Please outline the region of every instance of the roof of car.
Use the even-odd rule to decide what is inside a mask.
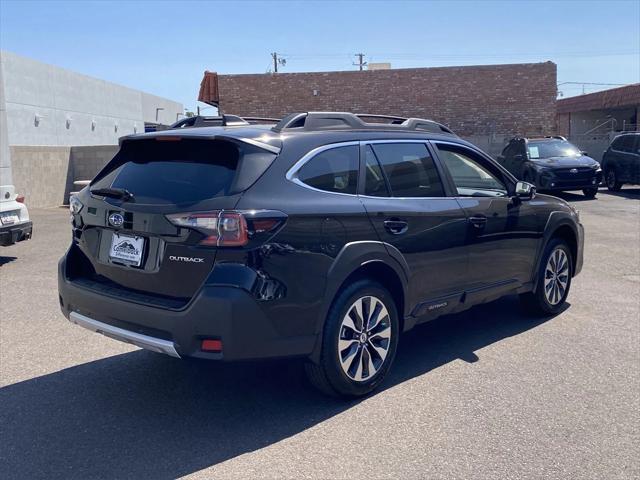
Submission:
[[[120,139],[120,143],[132,141],[155,138],[161,140],[168,140],[182,138],[230,139],[255,145],[278,154],[284,143],[299,138],[314,140],[318,143],[333,143],[352,140],[406,139],[447,141],[469,146],[473,145],[446,131],[437,132],[419,129],[413,129],[403,128],[398,125],[390,125],[386,129],[384,124],[371,128],[366,124],[360,128],[348,125],[343,128],[321,128],[317,129],[289,128],[274,129],[271,124],[248,124],[244,125],[218,126],[206,126],[189,128],[171,129],[125,136]]]

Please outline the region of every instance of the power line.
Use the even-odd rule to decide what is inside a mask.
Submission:
[[[563,90],[581,88],[583,94],[587,93],[585,87],[588,86],[600,87],[603,86],[616,86],[618,87],[628,85],[628,84],[609,83],[587,82],[582,82],[566,81],[566,82],[557,83],[557,87],[564,86]],[[564,95],[563,91],[558,89],[558,96],[563,97]]]
[[[444,59],[485,58],[508,58],[520,56],[530,57],[534,56],[555,58],[566,57],[606,57],[624,55],[640,55],[640,51],[636,50],[621,50],[619,51],[596,52],[590,51],[556,52],[538,52],[534,51],[524,52],[488,53],[441,53],[435,54],[388,52],[390,53],[371,53],[370,56],[383,57],[387,59],[406,59],[421,60]],[[304,59],[337,58],[347,55],[343,53],[287,53],[286,56],[291,58]]]
[[[628,84],[610,83],[599,83],[589,82],[585,82],[565,81],[567,82],[562,82],[557,84],[557,86],[566,85],[588,85],[607,86],[623,86]]]

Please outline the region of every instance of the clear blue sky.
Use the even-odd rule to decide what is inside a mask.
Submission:
[[[558,63],[558,82],[631,83],[640,82],[640,1],[490,2],[267,2],[106,1],[102,2],[0,0],[0,48],[48,63],[180,101],[190,109],[195,107],[200,80],[205,69],[226,73],[263,73],[270,67],[270,51],[280,52],[287,59],[286,72],[354,69],[355,53],[363,52],[367,61],[378,62],[390,61],[395,68],[551,61]],[[559,86],[565,97],[581,93],[582,86]],[[593,91],[599,87],[587,86],[586,92]]]

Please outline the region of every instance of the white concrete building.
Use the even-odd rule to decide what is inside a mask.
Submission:
[[[145,123],[170,125],[181,117],[185,111],[181,103],[43,63],[5,51],[0,51],[0,185],[16,185],[16,191],[28,194],[27,200],[41,206],[58,205],[67,197],[70,182],[85,163],[92,165],[93,172],[111,158],[120,137],[145,131]],[[79,152],[76,160],[73,151]]]
[[[120,136],[143,132],[145,122],[167,124],[175,122],[184,112],[182,104],[160,97],[26,58],[1,50],[0,59],[2,64],[9,145],[58,145],[71,146],[116,144]]]

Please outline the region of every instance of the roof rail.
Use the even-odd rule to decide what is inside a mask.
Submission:
[[[184,128],[210,127],[213,126],[237,126],[253,124],[278,123],[281,119],[262,117],[242,117],[235,115],[225,114],[221,116],[210,116],[200,115],[184,118],[176,122],[170,127],[171,129]]]
[[[198,115],[195,116],[184,118],[171,125],[171,129],[198,127],[223,126],[246,125],[250,124],[240,117],[235,115],[209,116]]]
[[[278,118],[260,117],[241,117],[241,119],[251,124],[277,123],[281,121],[282,120]]]
[[[308,112],[290,114],[282,119],[272,130],[280,132],[290,129],[301,129],[306,131],[355,129],[360,130],[416,130],[455,135],[449,128],[432,120],[415,118],[407,118],[396,116],[369,114],[355,114],[347,112]],[[365,122],[362,118],[370,118],[391,120],[390,124],[378,122],[373,123]]]

